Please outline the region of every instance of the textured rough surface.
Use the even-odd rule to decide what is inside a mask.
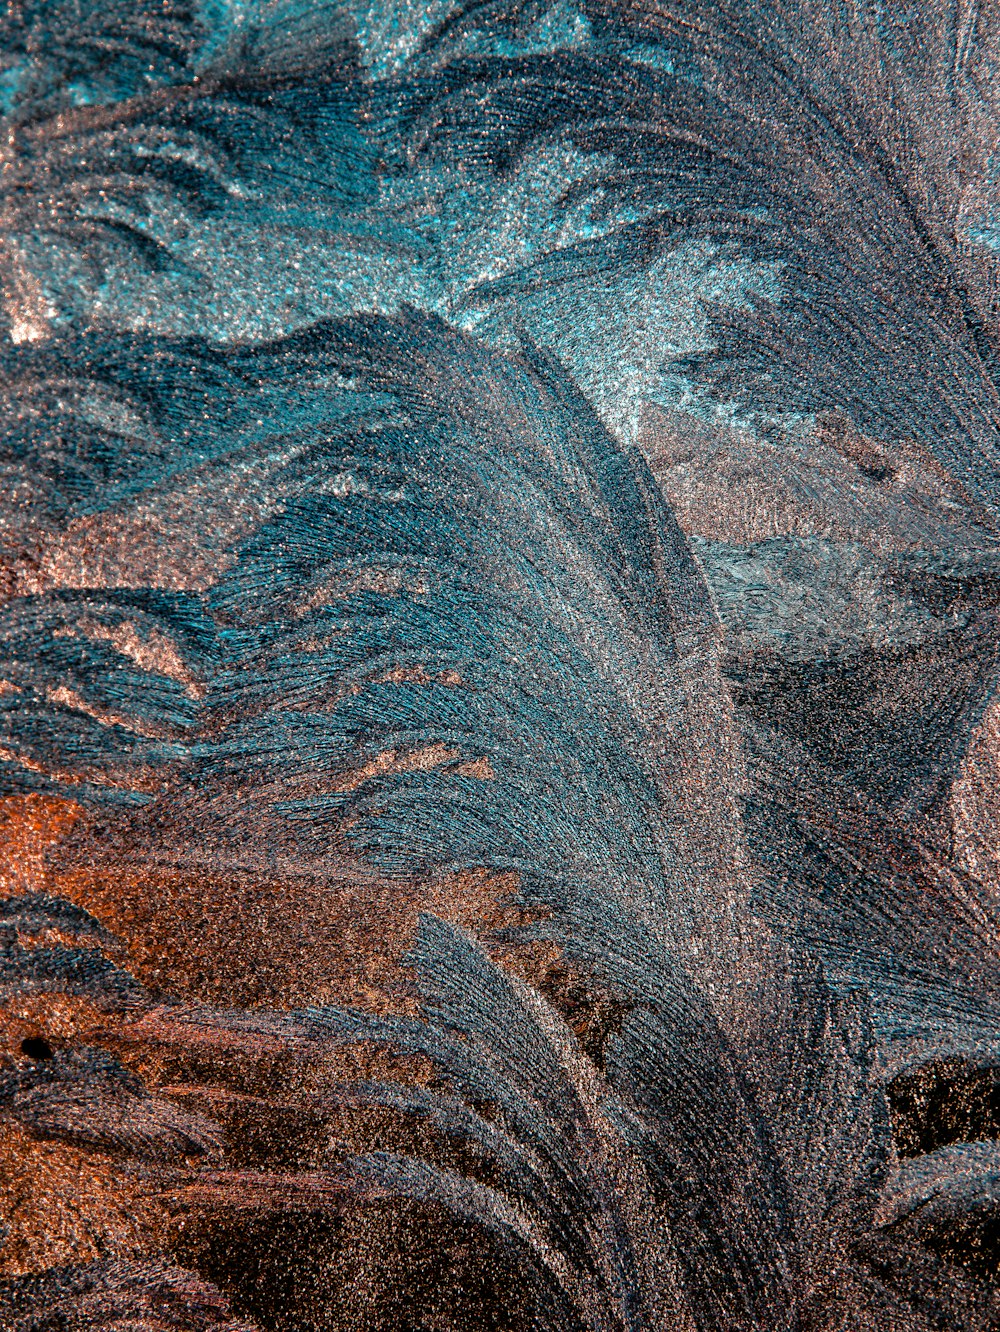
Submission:
[[[989,1332],[1000,1327],[1000,10],[994,0],[371,0],[11,0],[0,23],[0,1330],[59,1332]]]

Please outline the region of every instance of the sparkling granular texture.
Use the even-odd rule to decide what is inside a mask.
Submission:
[[[1000,1311],[1000,2],[991,0],[579,0],[8,0],[0,35],[0,1332],[998,1332]]]

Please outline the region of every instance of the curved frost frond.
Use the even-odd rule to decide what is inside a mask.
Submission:
[[[998,135],[993,24],[981,7],[936,0],[912,23],[873,3],[841,8],[763,3],[704,8],[668,3],[586,7],[589,40],[583,47],[542,52],[452,49],[447,25],[383,92],[388,141],[401,127],[405,172],[425,181],[459,163],[500,198],[548,152],[563,186],[549,198],[539,189],[527,221],[513,222],[503,275],[493,275],[483,255],[480,283],[467,288],[485,323],[513,307],[542,341],[564,356],[599,401],[621,365],[621,339],[635,338],[628,357],[637,402],[686,402],[721,406],[767,424],[839,408],[884,443],[912,437],[929,447],[988,509],[997,465],[996,268],[986,236],[993,210],[992,159]],[[644,313],[635,278],[640,274],[687,310],[687,318],[656,320]],[[491,33],[494,14],[476,7],[450,21]],[[591,166],[580,178],[556,165],[557,152],[572,152]],[[651,347],[640,365],[640,339],[626,327],[644,319]],[[458,259],[455,244],[441,234],[449,262]],[[581,317],[596,336],[576,338]],[[537,230],[516,261],[519,240]]]
[[[156,326],[157,308],[165,299],[194,312],[218,263],[238,268],[256,253],[257,269],[266,264],[274,236],[338,235],[341,215],[364,197],[370,164],[356,127],[356,97],[347,88],[354,62],[351,32],[339,10],[325,5],[113,7],[62,4],[20,10],[12,20],[2,156],[5,182],[0,267],[8,335],[17,343],[36,341],[67,325]],[[278,292],[264,327],[280,327]],[[226,310],[234,318],[241,297],[227,293]],[[210,325],[215,336],[226,338],[225,318]],[[358,235],[347,246],[366,244]]]
[[[257,1332],[252,1322],[231,1316],[230,1304],[219,1290],[203,1279],[163,1258],[129,1261],[96,1261],[6,1280],[0,1286],[0,1312],[11,1332],[39,1332],[55,1320],[68,1332],[116,1332],[123,1327],[140,1332],[154,1332],[166,1326],[185,1332],[203,1332],[207,1327],[222,1332]]]

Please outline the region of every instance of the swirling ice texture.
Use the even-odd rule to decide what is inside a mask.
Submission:
[[[220,28],[188,66],[206,71],[195,94],[180,99],[183,117],[150,163],[161,179],[143,187],[143,208],[76,199],[115,238],[126,227],[160,258],[146,280],[112,265],[98,286],[77,270],[56,234],[57,269],[12,240],[26,308],[18,318],[26,336],[49,318],[89,318],[220,337],[273,335],[319,316],[354,309],[394,309],[401,299],[480,323],[500,301],[506,328],[512,306],[543,343],[568,360],[615,425],[629,422],[645,399],[691,400],[691,353],[708,354],[720,406],[786,417],[836,404],[882,435],[900,410],[899,385],[914,393],[932,365],[938,389],[905,407],[906,428],[952,459],[966,437],[988,451],[995,425],[977,370],[975,295],[946,297],[938,315],[920,305],[944,284],[989,252],[965,245],[956,217],[984,178],[990,141],[989,53],[982,20],[955,33],[957,73],[951,86],[913,78],[897,44],[922,38],[869,14],[841,24],[810,14],[800,35],[783,44],[780,14],[719,15],[711,37],[679,15],[595,11],[568,26],[547,12],[495,9],[425,15],[427,32],[406,10],[343,15],[356,32],[364,81],[348,77],[352,58],[309,39],[340,28],[331,10],[274,6],[213,17]],[[811,111],[804,88],[829,47],[855,63],[857,87],[823,72],[815,90],[827,111]],[[758,360],[737,365],[726,352],[726,326],[749,327],[754,302],[763,322],[749,341]],[[919,139],[934,118],[955,126],[966,164],[957,168],[938,141]],[[784,127],[781,136],[764,137],[744,108],[748,97],[763,99]],[[874,120],[864,90],[877,69],[900,85]],[[916,146],[888,168],[886,142],[920,143],[938,175],[932,190]],[[246,138],[264,89],[273,129],[268,143]],[[829,320],[830,346],[808,373],[800,357],[818,354],[808,321]],[[205,92],[209,70],[228,91],[224,132]],[[257,69],[250,69],[234,34],[263,30]],[[273,153],[282,134],[292,133],[300,161],[285,169]],[[600,356],[573,346],[580,327],[602,331]],[[120,102],[121,156],[135,123],[132,102]],[[66,303],[46,292],[38,264],[67,285]],[[175,186],[201,176],[196,216]],[[309,51],[308,91],[288,77]],[[705,325],[705,305],[728,311],[713,333]],[[766,34],[756,60],[743,55],[758,28]],[[744,398],[738,376],[749,373],[753,402]],[[32,193],[46,194],[36,165]],[[32,102],[31,124],[47,109]],[[956,375],[965,397],[953,401]]]
[[[248,70],[234,34],[253,30],[261,15],[239,11],[219,17],[220,31],[188,60],[203,82],[148,121],[145,103],[121,100],[118,115],[94,128],[85,117],[70,118],[38,162],[32,149],[28,208],[59,197],[70,172],[73,208],[102,248],[81,254],[65,229],[9,220],[15,336],[28,338],[51,323],[92,319],[172,333],[204,332],[215,339],[270,336],[326,315],[358,309],[394,310],[405,300],[472,324],[491,319],[501,337],[515,312],[539,340],[570,360],[610,419],[627,424],[644,389],[655,397],[661,359],[705,344],[703,305],[720,294],[738,298],[745,287],[773,289],[772,270],[718,256],[712,247],[675,247],[635,269],[627,234],[651,211],[650,201],[616,203],[603,180],[616,161],[612,153],[580,151],[567,133],[529,149],[502,185],[458,146],[441,159],[387,169],[373,156],[370,129],[384,123],[379,137],[399,157],[399,123],[389,107],[400,91],[386,73],[373,86],[344,83],[351,62],[327,64],[313,52],[308,91],[289,80],[276,56],[273,68]],[[503,63],[562,52],[565,22],[544,13],[485,26],[487,37],[470,43],[477,59]],[[578,327],[580,314],[613,334],[605,365],[629,363],[626,406],[580,348],[564,345],[559,330]],[[298,32],[293,6],[264,11],[265,33],[275,32],[294,56],[315,30],[337,25],[329,10],[303,11]],[[555,291],[543,282],[536,303],[516,295],[525,277],[548,254],[561,266]],[[44,131],[53,109],[24,97],[25,138]],[[254,139],[255,106],[266,96],[273,129],[266,140]],[[411,42],[420,34],[401,15],[386,14],[382,25]],[[385,51],[376,40],[369,55],[376,68],[393,63],[391,39]],[[274,150],[284,134],[294,142],[297,161],[285,164]],[[119,164],[130,156],[140,173],[134,185],[124,185]],[[469,42],[443,40],[449,58],[469,56]],[[204,95],[211,76],[223,80],[227,101]],[[365,19],[358,19],[360,50],[365,53]],[[94,163],[110,151],[104,178]],[[576,252],[581,246],[593,256],[582,263]],[[667,318],[673,333],[654,328]]]
[[[11,779],[34,787],[53,779],[145,804],[168,782],[203,848],[289,848],[319,864],[339,829],[383,871],[400,875],[481,864],[518,872],[530,897],[559,908],[569,891],[597,894],[582,916],[600,915],[604,894],[638,907],[646,881],[658,929],[665,923],[664,874],[689,886],[675,899],[682,916],[709,886],[699,865],[720,865],[730,854],[710,844],[725,831],[690,828],[672,790],[705,738],[685,698],[686,675],[711,675],[715,621],[692,557],[641,461],[626,461],[563,372],[537,356],[501,358],[434,321],[415,318],[329,325],[275,348],[226,355],[188,346],[91,348],[89,341],[13,354],[14,402],[27,426],[75,363],[89,375],[89,396],[62,402],[77,443],[70,459],[27,448],[13,472],[25,483],[48,472],[51,529],[35,503],[31,558],[9,565],[5,757]],[[116,477],[80,470],[81,457],[98,457],[117,427]],[[125,386],[146,399],[132,417],[120,396]],[[688,919],[673,946],[700,931]]]
[[[47,475],[46,511],[37,503],[29,558],[10,561],[4,630],[11,664],[3,757],[12,787],[62,791],[113,818],[115,803],[160,807],[175,823],[171,851],[210,867],[240,858],[260,870],[284,850],[321,872],[333,851],[352,853],[381,874],[383,896],[416,877],[479,866],[517,873],[523,904],[548,916],[544,931],[627,1002],[655,1009],[674,985],[667,958],[683,958],[725,1009],[741,940],[738,881],[727,844],[739,822],[724,801],[691,820],[689,773],[706,763],[705,704],[723,730],[727,713],[710,697],[718,628],[696,566],[642,459],[616,445],[562,369],[531,348],[504,357],[429,317],[334,322],[273,346],[224,353],[202,346],[80,340],[13,350],[8,366],[13,415],[25,422],[19,476]],[[12,1116],[35,1135],[157,1160],[207,1150],[210,1128],[88,1062],[84,1053],[11,1078]],[[758,1298],[741,1278],[715,1298],[695,1254],[713,1254],[714,1272],[734,1246],[745,1272],[769,1269],[766,1215],[742,1238],[714,1199],[731,1184],[752,1199],[758,1177],[777,1190],[763,1147],[745,1167],[733,1150],[739,1127],[725,1128],[727,1161],[699,1188],[710,1217],[694,1226],[683,1257],[692,1291],[745,1319],[782,1279],[770,1272]],[[467,1034],[488,1018],[487,1044],[494,1042],[505,980],[485,958],[423,928],[436,987],[459,987],[448,1024]],[[84,996],[118,1014],[150,1003],[149,996],[117,992],[115,969],[17,946],[10,959],[16,985]],[[424,1165],[375,1161],[351,1169],[379,1190],[437,1200],[490,1226],[507,1205]],[[512,1052],[483,1092],[504,1095],[523,1135],[513,1060],[533,1079],[531,1043],[515,1029]],[[687,1148],[664,1128],[634,1130],[657,1175],[681,1168]],[[718,1061],[726,1102],[752,1139],[758,1133],[726,1054],[708,1046],[705,1089]],[[642,1082],[642,1067],[627,1072],[650,1028],[665,1040],[669,1019],[650,1015],[622,1039],[622,1082]],[[576,1261],[574,1198],[556,1198],[553,1225],[563,1261]],[[29,428],[43,406],[77,447],[61,452]],[[609,1327],[646,1294],[627,1286],[610,1294]],[[98,469],[109,435],[124,446],[111,487]],[[564,1293],[590,1311],[598,1305],[556,1264]],[[437,1034],[416,1023],[421,1051],[446,1061]],[[583,1264],[613,1265],[615,1237]],[[368,1040],[375,1034],[358,1014],[347,1020]],[[513,1226],[530,1248],[536,1232]]]
[[[328,235],[287,233],[299,203],[275,206],[289,179],[275,170],[267,138],[250,138],[193,242],[166,243],[166,255],[212,256],[220,300],[203,300],[205,273],[193,280],[197,309],[157,278],[104,281],[97,317],[134,326],[204,330],[214,338],[247,337],[307,321],[322,309],[395,308],[405,299],[437,311],[478,335],[509,346],[521,325],[563,359],[609,425],[656,448],[649,408],[683,406],[715,422],[734,421],[786,476],[815,411],[835,407],[872,448],[889,451],[875,471],[900,472],[892,450],[901,432],[934,454],[990,509],[994,413],[973,298],[934,273],[959,264],[943,167],[933,191],[916,156],[886,166],[887,143],[926,133],[928,98],[968,136],[967,175],[989,122],[981,64],[989,55],[967,24],[956,35],[963,61],[954,88],[905,87],[909,68],[895,46],[916,38],[870,15],[828,32],[829,18],[809,14],[798,37],[782,36],[782,16],[720,12],[714,25],[685,29],[682,14],[589,13],[585,23],[551,21],[540,10],[426,14],[426,28],[393,11],[357,15],[358,74],[321,44],[311,60],[308,93],[292,78],[312,12],[276,7],[259,18],[234,10],[194,65],[231,70],[236,126],[263,78],[275,125],[293,124],[296,149],[312,143]],[[917,747],[928,763],[915,788],[904,760],[875,759],[911,802],[939,784],[958,719],[980,707],[988,673],[989,611],[973,613],[943,725]],[[927,455],[917,455],[913,499],[904,495],[897,542],[906,545],[966,540],[988,545],[987,522],[960,494],[941,500],[927,519]],[[850,458],[822,523],[854,527],[869,544],[885,520],[866,496],[856,520],[847,515],[844,493],[856,489]],[[902,84],[883,119],[873,119],[862,93],[874,65]],[[197,93],[192,102],[201,127],[195,145],[218,177],[212,97]],[[858,81],[818,71],[824,41],[856,62]],[[782,134],[766,136],[745,109],[750,96],[771,107]],[[239,35],[262,30],[265,59],[250,70]],[[831,587],[806,579],[828,634]],[[782,608],[797,598],[787,563],[773,582]],[[312,305],[274,319],[275,300],[294,301],[305,287]],[[933,594],[916,612],[941,632]],[[280,285],[286,253],[299,266],[293,287]],[[901,575],[876,563],[874,582],[891,587]],[[851,755],[846,759],[869,797],[869,771]],[[264,167],[270,188],[237,184]],[[913,746],[906,727],[892,743],[900,756]],[[710,577],[726,551],[704,553]],[[720,572],[714,590],[725,608],[728,586]],[[346,224],[354,238],[350,254],[338,246]],[[868,605],[864,583],[847,604]],[[761,486],[759,453],[749,475]]]
[[[330,6],[276,2],[199,9],[23,6],[5,20],[3,241],[5,445],[0,763],[10,790],[72,798],[119,839],[118,868],[173,867],[374,880],[388,910],[417,884],[478,869],[511,877],[528,924],[492,934],[490,947],[555,943],[623,1013],[590,1064],[560,1015],[450,927],[424,920],[414,955],[422,1020],[378,1024],[360,1014],[198,1016],[219,1043],[243,1025],[293,1047],[325,1031],[414,1050],[454,1077],[452,1102],[414,1101],[497,1157],[500,1183],[383,1151],[291,1182],[212,1169],[170,1186],[210,1200],[405,1195],[450,1206],[535,1254],[553,1325],[714,1328],[836,1326],[862,1308],[872,1327],[990,1327],[994,1300],[934,1249],[938,1213],[960,1228],[996,1196],[989,1153],[952,1151],[896,1176],[876,1069],[936,1057],[996,1060],[996,886],[950,853],[949,797],[986,762],[967,751],[995,693],[997,488],[996,271],[992,253],[997,25],[988,5],[739,4]],[[211,1126],[108,1070],[85,1046],[44,1076],[15,1058],[11,1118],[42,1140],[156,1160],[214,1150]],[[79,931],[71,905],[49,897],[22,911],[3,955],[6,991],[92,1002],[104,1020],[157,1031],[153,995]],[[121,1280],[140,1304],[176,1276],[98,1266],[7,1292],[10,1302],[103,1298]],[[225,1320],[224,1302],[198,1284],[183,1318]],[[399,1108],[402,1091],[357,1088],[340,1096]],[[484,1090],[508,1117],[499,1129],[477,1115]]]

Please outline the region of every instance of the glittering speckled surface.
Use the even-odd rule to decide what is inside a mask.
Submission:
[[[0,26],[0,1332],[994,1332],[1000,1325],[1000,7],[992,0],[372,0],[7,0]]]

